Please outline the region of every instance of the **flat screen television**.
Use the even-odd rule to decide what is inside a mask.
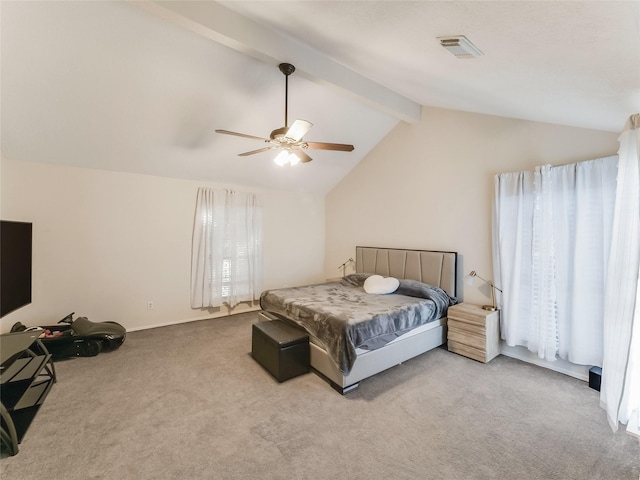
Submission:
[[[0,318],[31,302],[32,298],[32,224],[26,222],[4,221],[0,222]]]

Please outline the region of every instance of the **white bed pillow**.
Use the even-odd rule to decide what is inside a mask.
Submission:
[[[380,275],[370,275],[365,281],[363,287],[366,293],[371,294],[387,294],[392,293],[398,289],[399,285],[399,280],[393,277],[384,277]]]

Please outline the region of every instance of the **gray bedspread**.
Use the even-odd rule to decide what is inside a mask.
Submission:
[[[353,274],[338,282],[264,291],[261,296],[260,305],[263,310],[280,314],[297,323],[322,343],[331,358],[342,373],[348,375],[356,358],[356,348],[372,350],[382,347],[395,338],[418,326],[438,319],[446,315],[448,306],[457,302],[440,288],[409,280],[400,280],[400,286],[395,294],[375,295],[365,293],[362,285],[369,274]]]

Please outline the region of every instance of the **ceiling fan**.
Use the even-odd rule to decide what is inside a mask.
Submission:
[[[247,156],[271,150],[281,150],[274,160],[279,165],[289,164],[294,165],[300,162],[305,163],[313,160],[304,150],[308,149],[333,150],[350,152],[354,149],[354,145],[319,142],[312,142],[303,140],[304,135],[314,126],[308,121],[297,119],[289,128],[288,123],[288,77],[295,71],[295,67],[288,63],[281,63],[278,68],[285,76],[285,126],[272,131],[269,138],[260,137],[226,130],[216,129],[217,133],[237,136],[259,140],[269,144],[269,146],[239,154],[239,156]]]

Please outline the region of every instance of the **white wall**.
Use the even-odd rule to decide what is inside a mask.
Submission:
[[[555,165],[614,155],[618,150],[617,134],[441,109],[424,107],[421,123],[415,124],[401,123],[385,137],[367,157],[326,197],[326,250],[325,275],[335,277],[337,266],[354,254],[356,245],[458,251],[463,257],[463,273],[476,270],[484,278],[492,279],[491,240],[491,211],[494,175],[503,172],[526,170],[547,163]],[[473,286],[464,285],[464,301],[477,304],[490,303],[490,290],[477,280]]]
[[[227,310],[191,310],[189,303],[191,239],[197,187],[217,185],[201,182],[35,163],[3,158],[1,166],[1,219],[33,222],[33,302],[0,320],[0,331],[7,331],[17,321],[30,325],[51,324],[73,311],[94,321],[116,321],[133,330],[226,314]],[[262,195],[264,210],[264,288],[309,283],[323,279],[324,235],[324,196],[253,189]],[[147,310],[147,301],[154,301],[154,310]],[[244,304],[234,311],[249,308]]]
[[[362,162],[357,166],[326,197],[326,252],[325,275],[335,276],[338,265],[354,254],[356,245],[443,250],[456,251],[463,255],[464,273],[474,269],[484,278],[492,278],[491,247],[491,208],[494,175],[501,172],[520,171],[547,163],[556,165],[616,154],[618,147],[617,134],[450,110],[424,107],[422,121],[417,124],[401,123],[386,136]],[[464,301],[481,304],[491,300],[478,281],[472,286],[464,286]]]

